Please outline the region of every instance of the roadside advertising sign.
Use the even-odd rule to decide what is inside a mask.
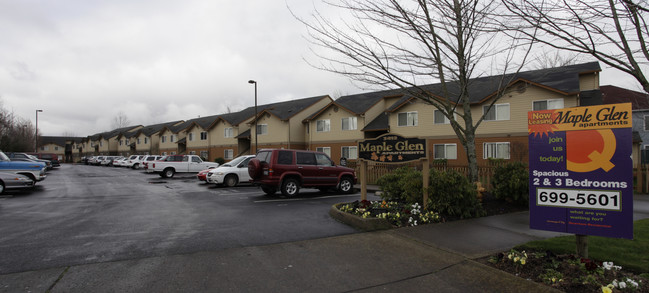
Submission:
[[[530,228],[583,235],[592,235],[617,238],[633,239],[633,192],[632,147],[632,108],[630,103],[626,103],[536,111],[528,112],[530,211]]]

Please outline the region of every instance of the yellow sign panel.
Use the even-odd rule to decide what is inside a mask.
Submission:
[[[632,107],[629,102],[624,104],[614,104],[584,107],[580,107],[528,112],[528,130],[530,134],[545,134],[556,131],[588,130],[599,129],[626,128],[631,127],[632,121]]]

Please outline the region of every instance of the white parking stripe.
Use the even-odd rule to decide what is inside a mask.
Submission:
[[[276,199],[262,200],[254,201],[254,203],[276,202],[297,201],[311,200],[318,199],[336,198],[345,197],[350,197],[354,196],[359,197],[359,194],[349,194],[345,195],[340,195],[322,196],[318,197],[298,198],[292,198]]]

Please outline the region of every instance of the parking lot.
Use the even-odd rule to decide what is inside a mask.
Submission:
[[[9,191],[0,197],[0,274],[6,274],[55,267],[157,256],[192,253],[203,251],[262,245],[356,233],[354,229],[329,218],[328,209],[335,203],[353,201],[360,198],[359,194],[346,195],[303,189],[298,197],[287,199],[266,196],[260,189],[249,185],[232,188],[217,187],[200,182],[191,174],[163,179],[157,175],[123,168],[67,164],[49,172],[46,180],[38,183],[32,191]]]

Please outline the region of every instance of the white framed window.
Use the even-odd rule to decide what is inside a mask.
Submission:
[[[207,132],[203,131],[204,132],[200,132],[200,140],[207,140]]]
[[[490,142],[488,143],[483,143],[483,158],[486,159],[491,158],[506,159],[510,159],[510,142]]]
[[[564,100],[562,99],[547,99],[549,100],[544,100],[534,101],[533,104],[533,111],[545,110],[552,109],[559,109],[564,108]]]
[[[343,146],[341,149],[342,158],[343,157],[347,159],[357,159],[358,157],[358,155],[357,146]]]
[[[492,108],[490,109],[489,110],[489,106],[483,106],[483,113],[485,118],[483,119],[486,121],[509,120],[510,118],[510,105],[508,104],[494,104]]]
[[[260,135],[264,135],[268,134],[268,125],[266,124],[258,124],[257,127],[257,133]]]
[[[188,141],[193,141],[193,132],[190,132],[188,135]]]
[[[329,147],[318,147],[317,146],[316,151],[325,153],[326,154],[329,156],[331,156],[331,148]]]
[[[225,160],[229,160],[233,159],[233,150],[231,149],[228,149],[224,150],[224,158]]]
[[[231,127],[229,127],[224,129],[224,136],[225,138],[229,138],[233,137],[233,128]]]
[[[148,144],[148,138],[146,137],[144,137],[144,144]]]
[[[103,141],[100,141],[99,144],[100,147],[103,147]]]
[[[123,140],[120,140],[119,143],[120,146],[124,145],[123,144]]]
[[[330,130],[330,120],[328,119],[324,119],[322,120],[317,120],[316,123],[316,131],[319,132],[329,132]]]
[[[163,143],[167,142],[166,141],[167,136],[163,135],[161,138],[161,142]]]
[[[344,117],[346,118],[342,118],[341,125],[342,123],[342,130],[356,130],[357,128],[357,117]]]
[[[434,147],[434,159],[457,159],[457,145],[455,144],[435,144]]]
[[[171,152],[170,155],[176,155],[176,152]]]
[[[649,114],[648,116],[644,116],[644,129],[645,131],[649,131]]]
[[[208,151],[200,151],[200,157],[205,159],[206,161],[208,158]]]
[[[434,124],[450,124],[450,120],[444,115],[442,111],[438,110],[434,110]]]
[[[398,126],[417,126],[418,124],[418,114],[415,110],[414,112],[406,112],[398,113]]]
[[[190,155],[194,155],[197,153],[194,151],[190,151],[189,155],[190,153]]]
[[[162,152],[162,156],[167,156],[167,152]]]
[[[137,138],[136,141],[138,145],[141,144],[141,139],[139,138]]]
[[[176,135],[171,135],[170,138],[170,142],[175,142],[176,138]]]
[[[59,149],[58,145],[57,147],[56,145],[54,148],[55,151],[58,151]]]
[[[126,138],[125,145],[130,145],[130,141],[131,140],[127,139]]]

